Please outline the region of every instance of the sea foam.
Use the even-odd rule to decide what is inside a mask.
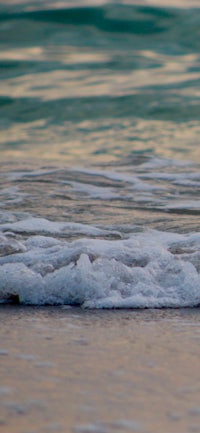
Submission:
[[[186,235],[150,230],[143,232],[125,234],[127,237],[116,240],[102,238],[109,232],[92,226],[54,222],[38,218],[28,218],[21,221],[1,225],[0,290],[0,303],[15,301],[23,304],[42,305],[78,305],[89,308],[143,308],[178,307],[196,306],[200,304],[200,232]],[[77,232],[79,239],[73,241],[55,237],[68,230],[69,234]]]

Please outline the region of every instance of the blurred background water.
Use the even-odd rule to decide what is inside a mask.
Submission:
[[[200,71],[200,1],[189,1],[103,1],[97,0],[51,1],[7,0],[0,3],[0,126],[1,196],[1,209],[9,211],[24,211],[39,216],[70,221],[120,225],[139,224],[165,229],[184,231],[199,229],[199,195],[200,177],[199,173],[200,151],[199,141],[200,123],[199,85]],[[8,214],[3,212],[0,219],[8,221]],[[17,178],[9,173],[18,170]]]
[[[0,94],[1,158],[44,158],[76,163],[97,163],[115,161],[140,155],[155,155],[174,158],[200,160],[199,137],[199,119],[200,115],[199,94],[200,13],[199,8],[200,2],[118,1],[23,1],[0,1],[0,73],[1,85]]]

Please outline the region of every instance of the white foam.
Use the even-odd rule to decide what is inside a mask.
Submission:
[[[27,194],[19,190],[19,187],[15,186],[11,186],[3,189],[0,192],[0,199],[1,197],[0,207],[5,207],[5,204],[21,204],[27,196]]]
[[[79,305],[90,308],[141,308],[197,306],[200,302],[200,232],[186,235],[155,231],[148,231],[141,233],[132,233],[128,239],[113,240],[85,238],[73,241],[58,240],[49,236],[36,235],[20,242],[15,239],[16,247],[5,253],[0,259],[0,298],[1,302],[16,300],[24,304]],[[74,224],[58,223],[36,218],[2,225],[0,229],[30,233],[35,229],[35,233],[48,232],[54,234],[61,231],[74,229]],[[100,229],[82,224],[77,227],[89,235],[94,233],[98,235]],[[3,234],[3,241],[12,244],[13,239]]]
[[[85,234],[89,236],[100,236],[108,234],[107,230],[103,230],[96,227],[84,224],[78,223],[57,222],[53,222],[43,218],[35,218],[29,217],[27,219],[13,223],[2,224],[0,228],[1,231],[6,232],[7,230],[11,230],[16,233],[28,233],[26,234],[35,233],[50,234],[59,235],[66,234],[70,235],[75,234]]]
[[[169,202],[165,205],[165,209],[170,210],[188,210],[186,211],[200,210],[200,200],[179,200],[174,201],[176,202],[172,201],[167,201]]]
[[[53,197],[60,197],[62,201],[66,198],[76,199],[82,205],[85,198],[90,201],[96,200],[105,202],[110,200],[123,202],[127,201],[129,206],[131,204],[147,209],[152,208],[163,211],[180,212],[180,210],[193,211],[195,212],[199,210],[200,202],[199,197],[200,179],[199,168],[198,166],[166,158],[152,158],[143,163],[133,164],[112,166],[108,168],[106,165],[101,168],[86,168],[82,167],[74,169],[70,168],[58,169],[49,169],[21,172],[10,172],[6,174],[8,186],[2,190],[0,207],[5,208],[9,205],[24,203],[26,207],[27,194],[24,190],[27,180],[32,183],[36,180],[40,182],[46,178],[51,184],[51,190],[46,189],[47,182],[43,183],[43,191],[46,195],[46,199],[47,207],[51,208]],[[41,218],[38,222],[42,234],[50,234],[54,233],[62,235],[69,233],[73,234],[78,233],[87,235],[90,230],[90,236],[100,236],[105,235],[103,231],[97,233],[97,228],[87,226],[87,230],[80,224],[70,223],[46,222]],[[25,225],[23,222],[23,229],[20,229],[21,222],[16,222],[16,232],[20,233],[24,229],[28,233],[34,233],[34,221],[30,214]],[[33,193],[29,192],[28,200],[34,204],[40,199],[36,192]],[[0,212],[0,221],[3,222],[2,218],[3,212]],[[16,220],[21,220],[21,217],[16,215]],[[6,223],[5,228],[9,219],[4,219]],[[17,186],[15,182],[20,180]],[[117,206],[121,207],[118,202]]]
[[[71,185],[75,191],[81,193],[81,194],[85,194],[90,197],[92,198],[96,198],[105,200],[116,199],[120,197],[119,194],[120,193],[113,192],[115,191],[107,186],[106,187],[101,187],[94,185],[77,182],[71,182]]]
[[[170,182],[175,185],[189,187],[199,187],[200,185],[200,177],[199,173],[191,172],[186,172],[175,173],[161,172],[147,173],[143,173],[140,177],[144,180],[157,180],[166,181]]]
[[[157,179],[155,185],[151,183],[147,183],[143,181],[143,177],[145,180],[145,176],[141,176],[140,174],[135,175],[127,173],[117,171],[99,170],[94,170],[84,169],[81,168],[79,173],[83,173],[95,176],[100,176],[106,179],[124,182],[130,184],[132,189],[136,191],[158,191],[163,190],[166,188],[157,184]]]

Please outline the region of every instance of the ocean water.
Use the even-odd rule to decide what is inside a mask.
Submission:
[[[200,70],[200,1],[194,1],[68,1],[6,0],[0,4],[0,225],[0,302],[36,305],[66,305],[90,308],[126,308],[195,307],[200,304],[200,228],[199,224],[200,206],[200,148],[199,144],[200,120],[199,88]]]
[[[200,56],[200,0],[0,0],[0,432],[10,433],[200,433],[199,323],[200,287],[200,106],[199,102]]]

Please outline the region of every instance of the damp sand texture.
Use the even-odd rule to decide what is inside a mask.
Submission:
[[[0,360],[1,384],[0,388],[1,408],[0,420],[2,432],[17,433],[69,432],[88,433],[138,432],[146,433],[165,432],[178,433],[198,432],[200,415],[199,356],[199,324],[200,318],[198,309],[158,310],[87,311],[76,308],[46,307],[41,308],[8,306],[0,309],[1,333]]]

